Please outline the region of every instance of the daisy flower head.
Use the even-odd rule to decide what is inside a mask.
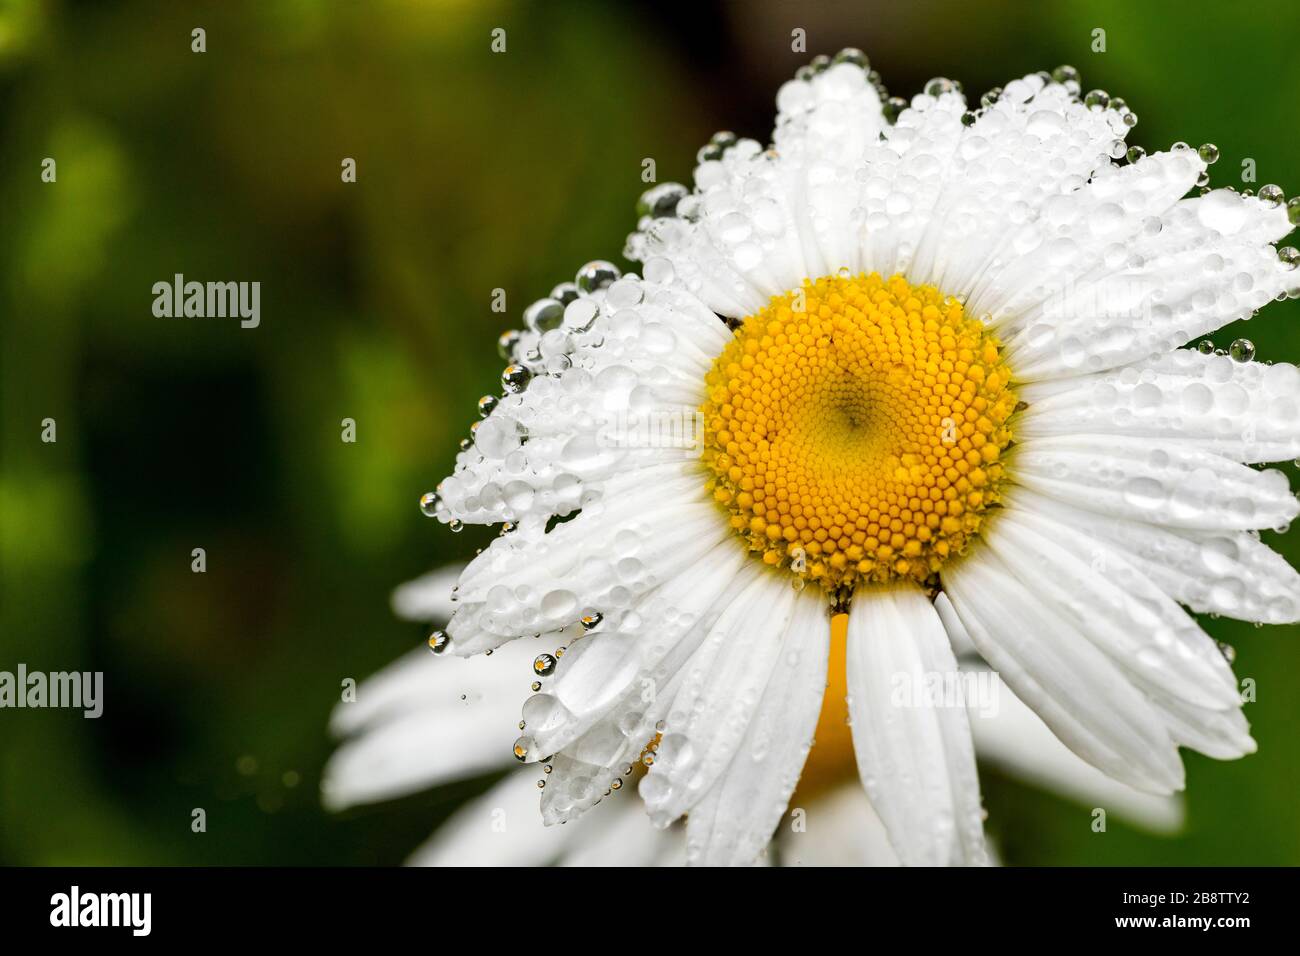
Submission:
[[[1300,289],[1295,250],[1274,248],[1300,214],[1273,186],[1255,195],[1203,188],[1216,150],[1182,145],[1147,155],[1123,142],[1136,117],[1121,100],[1082,90],[1072,68],[1022,77],[969,105],[958,83],[936,79],[909,102],[887,97],[860,52],[849,49],[806,68],[779,90],[772,146],[720,133],[700,151],[693,189],[664,183],[646,193],[626,252],[641,276],[595,261],[524,312],[525,329],[502,336],[504,395],[483,398],[472,439],[422,509],[453,526],[502,523],[507,530],[461,574],[450,623],[430,641],[440,654],[470,656],[541,635],[516,758],[547,763],[540,808],[546,822],[568,822],[619,787],[632,763],[648,766],[638,789],[658,826],[687,817],[687,860],[715,865],[753,863],[787,808],[833,695],[846,700],[858,773],[899,859],[908,864],[985,863],[981,800],[967,707],[909,691],[958,670],[951,642],[965,639],[1068,748],[1113,779],[1154,794],[1182,789],[1181,745],[1226,760],[1254,750],[1231,667],[1188,610],[1275,624],[1300,620],[1300,578],[1257,534],[1289,524],[1299,508],[1284,473],[1249,466],[1300,456],[1300,370],[1181,346]]]

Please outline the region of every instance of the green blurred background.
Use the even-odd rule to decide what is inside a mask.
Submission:
[[[448,470],[480,394],[495,390],[500,367],[494,339],[526,305],[591,257],[616,259],[633,222],[643,157],[656,158],[659,181],[688,179],[696,147],[720,127],[767,140],[776,87],[812,54],[861,46],[895,95],[911,96],[936,74],[960,79],[971,97],[1018,75],[1071,62],[1085,83],[1124,96],[1141,118],[1129,141],[1151,149],[1213,140],[1224,151],[1212,181],[1239,187],[1242,158],[1254,158],[1260,179],[1300,193],[1295,107],[1300,81],[1300,7],[1288,4],[867,2],[805,3],[314,2],[303,0],[198,4],[0,1],[0,669],[105,670],[105,717],[93,722],[67,711],[0,711],[0,863],[365,864],[399,862],[479,781],[332,818],[318,807],[319,770],[331,747],[324,725],[344,677],[363,678],[422,638],[389,614],[392,586],[482,545],[472,530],[457,537],[419,515],[415,499]],[[1294,864],[1300,861],[1298,627],[1262,630],[1218,619],[1205,626],[1238,649],[1237,673],[1257,680],[1259,700],[1247,708],[1261,752],[1232,764],[1188,754],[1188,828],[1180,838],[1150,837],[1113,819],[1104,837],[1091,833],[1089,811],[987,771],[988,822],[1007,862],[1034,864]],[[178,272],[190,278],[262,281],[262,324],[154,318],[151,285]],[[1264,360],[1300,358],[1300,302],[1271,305],[1248,329],[1219,332],[1216,345],[1248,333]],[[207,808],[208,834],[190,832],[191,808]],[[808,54],[790,53],[792,28],[807,29]],[[1297,564],[1300,533],[1273,540]],[[57,158],[58,183],[41,183],[41,160]],[[342,158],[357,159],[358,183],[340,182]],[[490,311],[494,288],[507,290],[509,316]],[[190,572],[193,547],[207,549],[207,574]],[[507,29],[507,53],[489,51],[492,28]],[[190,52],[192,28],[207,30],[207,53]],[[44,418],[57,419],[58,443],[40,442]],[[342,418],[357,420],[357,443],[340,441]],[[1090,52],[1096,27],[1106,29],[1107,52]]]

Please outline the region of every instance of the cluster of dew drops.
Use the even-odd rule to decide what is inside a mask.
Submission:
[[[586,296],[605,289],[622,277],[621,269],[606,260],[592,260],[581,267],[572,282],[563,282],[523,310],[523,324],[535,344],[549,333],[590,331],[600,308]],[[537,343],[520,355],[526,331],[514,329],[503,332],[498,340],[498,353],[508,363],[499,378],[505,394],[524,392],[538,368],[552,375],[562,374],[570,365],[565,354],[545,356]],[[640,229],[657,219],[678,218],[694,222],[701,214],[701,197],[679,182],[662,182],[644,191],[636,203]],[[879,96],[886,121],[893,125],[910,104],[907,99],[889,93],[879,72],[871,68],[865,52],[847,47],[832,57],[820,54],[795,72],[796,79],[807,81],[836,64],[851,63],[861,68]],[[1083,93],[1078,69],[1065,65],[1037,74],[1046,83],[1062,84],[1088,107],[1116,111],[1127,128],[1135,127],[1139,119],[1123,99],[1098,88]],[[1256,346],[1248,338],[1237,338],[1224,350],[1207,338],[1195,346],[1203,354],[1224,355],[1241,364],[1255,360]],[[1259,188],[1257,198],[1275,207],[1285,204],[1289,222],[1300,227],[1300,196],[1288,200],[1280,186],[1269,184]],[[728,149],[739,141],[735,133],[720,130],[695,155],[698,163],[722,159]],[[553,653],[539,653],[531,664],[535,677],[551,677],[566,649],[563,645]],[[962,124],[971,126],[1002,97],[1002,87],[995,87],[982,95],[977,108],[962,115]],[[1146,156],[1146,149],[1117,139],[1110,149],[1111,158],[1136,163]],[[923,92],[932,97],[962,90],[961,82],[937,76],[926,83]],[[437,517],[441,502],[436,489],[420,496],[419,509],[427,517]],[[450,636],[443,630],[434,630],[427,642],[432,653],[441,655],[450,648]],[[534,748],[531,736],[518,737],[511,750],[518,761],[526,761]],[[502,400],[497,395],[482,395],[477,404],[480,419],[486,419]],[[1290,246],[1278,249],[1279,259],[1292,270],[1300,266],[1300,251]],[[1209,166],[1220,158],[1220,148],[1209,142],[1197,148],[1198,157]],[[603,617],[593,609],[580,619],[585,633],[597,628]],[[661,260],[647,265],[647,280],[669,281],[672,273],[651,275],[651,265],[670,271]],[[654,763],[656,743],[651,741],[639,757],[646,768]],[[1202,196],[1210,191],[1208,170],[1202,173],[1195,184]],[[473,423],[471,436],[460,441],[462,451],[470,447],[479,422]],[[454,518],[447,523],[451,532],[461,532],[464,523]],[[637,251],[630,241],[624,254],[635,260]],[[553,771],[548,756],[541,759],[545,774]],[[1226,658],[1235,656],[1229,645],[1220,645]],[[515,526],[506,521],[500,531],[507,535]],[[1177,142],[1172,150],[1192,149],[1187,143]],[[534,679],[530,690],[539,692],[543,683]],[[623,783],[616,778],[609,789],[619,790]],[[1256,194],[1250,188],[1239,191],[1245,198]],[[632,764],[621,768],[625,776],[633,773]],[[545,778],[537,780],[539,788],[545,787]]]

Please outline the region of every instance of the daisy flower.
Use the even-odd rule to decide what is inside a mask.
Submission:
[[[573,820],[614,789],[628,764],[650,763],[638,790],[657,826],[686,818],[688,862],[750,864],[765,847],[799,782],[824,705],[845,698],[860,782],[903,864],[975,864],[987,858],[968,710],[917,691],[958,670],[950,639],[961,628],[1009,688],[1077,755],[1117,781],[1159,795],[1183,788],[1182,745],[1225,760],[1254,750],[1231,667],[1186,609],[1275,624],[1300,619],[1298,576],[1256,533],[1287,526],[1299,507],[1283,472],[1249,467],[1300,455],[1300,370],[1181,346],[1300,289],[1295,250],[1273,248],[1300,213],[1271,185],[1254,195],[1204,187],[1215,147],[1125,150],[1132,110],[1098,89],[1083,95],[1073,69],[1015,79],[970,108],[958,83],[936,79],[909,102],[885,98],[859,51],[817,60],[779,90],[772,147],[721,133],[700,151],[692,189],[663,183],[643,196],[643,216],[626,249],[640,277],[596,261],[524,312],[526,330],[504,336],[504,395],[489,397],[453,472],[421,506],[449,525],[502,524],[508,529],[465,568],[456,589],[456,610],[432,649],[459,657],[487,653],[520,638],[542,634],[538,692],[524,702],[517,758],[548,765],[540,812],[549,824]],[[843,654],[846,687],[827,691],[829,663]],[[832,615],[847,616],[843,643],[832,640]]]
[[[537,649],[533,640],[507,643],[495,656],[442,661],[421,650],[404,656],[361,684],[355,700],[335,706],[330,728],[343,742],[326,766],[322,786],[323,803],[336,812],[510,769],[521,687]],[[686,855],[682,827],[653,828],[636,797],[608,801],[566,826],[544,827],[537,811],[537,773],[520,767],[456,810],[408,860],[409,865],[501,866],[578,865],[629,866],[679,865]],[[1090,809],[1100,807],[1129,823],[1160,834],[1180,828],[1184,812],[1180,800],[1140,793],[1099,773],[1060,744],[1042,722],[999,684],[991,696],[996,706],[975,710],[971,716],[976,748],[981,760],[1025,781],[1040,785]],[[851,746],[841,715],[822,715],[840,724],[822,728],[793,800],[803,818],[779,829],[763,861],[783,865],[897,865],[898,860],[854,773]],[[392,600],[398,616],[426,623],[444,622],[453,609],[447,596],[460,569],[442,569],[400,587]],[[984,673],[973,650],[958,631],[956,649],[964,675]],[[830,682],[843,686],[842,664]]]

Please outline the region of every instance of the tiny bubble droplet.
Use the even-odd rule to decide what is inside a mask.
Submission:
[[[579,270],[575,278],[575,283],[581,291],[590,293],[604,288],[621,277],[621,270],[611,263],[603,260],[594,260],[583,265]]]
[[[513,364],[506,367],[501,376],[502,383],[505,389],[512,393],[522,392],[527,386],[533,374],[524,366]]]
[[[1258,195],[1260,199],[1275,207],[1281,205],[1285,200],[1285,195],[1282,189],[1278,186],[1274,184],[1269,184],[1260,188]]]
[[[509,330],[504,332],[499,336],[498,343],[498,351],[502,359],[509,361],[513,360],[515,348],[521,337],[521,333],[517,330]]]
[[[1110,103],[1110,99],[1109,95],[1106,91],[1099,89],[1095,89],[1088,92],[1084,98],[1085,105],[1089,107],[1097,107],[1104,110]]]

